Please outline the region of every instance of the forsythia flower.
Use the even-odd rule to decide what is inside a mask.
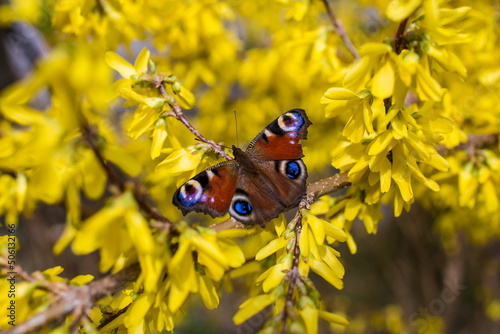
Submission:
[[[302,319],[304,325],[314,334],[317,330],[318,315],[330,322],[343,325],[349,324],[346,320],[336,315],[320,310],[321,303],[316,297],[316,289],[307,277],[310,269],[311,269],[339,290],[343,288],[342,280],[344,273],[344,268],[338,259],[340,253],[324,243],[327,242],[346,241],[347,237],[344,231],[334,225],[311,214],[306,211],[302,211],[301,230],[298,242],[295,227],[298,222],[296,218],[287,225],[285,220],[281,218],[274,220],[274,226],[278,237],[272,240],[258,251],[255,258],[258,262],[275,254],[276,262],[256,279],[256,283],[261,285],[263,293],[251,298],[241,305],[239,310],[232,319],[237,324],[242,323],[269,305],[274,304],[274,314],[279,314],[284,306],[286,283],[285,276],[293,270],[297,270],[304,288],[300,292],[302,296],[300,300],[309,300],[309,305],[302,304],[299,308],[299,314],[310,316]],[[296,247],[300,248],[300,257],[297,268],[292,269]],[[246,268],[245,271],[253,271],[253,268]],[[273,328],[271,324],[268,330]]]

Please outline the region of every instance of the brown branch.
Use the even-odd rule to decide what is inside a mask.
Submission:
[[[401,21],[397,31],[396,36],[394,42],[394,49],[396,53],[396,54],[400,54],[403,49],[405,45],[404,35],[408,19],[409,18],[405,18],[405,19]]]
[[[403,49],[403,48],[405,44],[404,35],[406,27],[408,21],[408,17],[400,22],[396,35],[394,39],[394,51],[399,55]],[[392,96],[389,97],[384,99],[384,105],[386,113],[388,112],[392,104]]]
[[[160,91],[163,97],[167,100],[173,111],[172,115],[183,124],[185,125],[187,129],[191,132],[201,141],[205,143],[211,147],[214,151],[227,160],[233,160],[233,158],[226,153],[223,149],[212,140],[206,139],[199,131],[194,128],[184,116],[182,110],[176,100],[171,96],[167,94],[163,85],[163,81],[159,80],[156,82],[156,86]]]
[[[360,58],[355,48],[352,43],[348,37],[342,24],[336,17],[333,12],[328,2],[328,0],[322,0],[329,18],[333,25],[336,33],[339,35],[350,52],[354,57],[354,58],[358,59]]]
[[[82,117],[82,136],[90,147],[94,153],[100,164],[105,171],[107,175],[109,180],[122,192],[126,190],[125,184],[120,178],[116,172],[107,162],[104,158],[100,151],[99,146],[97,142],[98,138],[98,134],[95,128],[91,128],[87,121]]]
[[[458,151],[462,150],[466,150],[472,153],[474,150],[496,145],[499,143],[499,138],[500,134],[491,134],[489,135],[468,135],[468,139],[467,142],[460,144],[453,148],[447,148],[446,146],[440,145],[438,147],[438,153],[443,156],[445,156]]]
[[[302,216],[301,209],[305,207],[309,204],[306,199],[303,199],[299,205],[299,208],[294,218],[296,222],[295,229],[295,243],[293,257],[292,267],[287,274],[287,276],[290,281],[288,289],[284,308],[283,309],[283,328],[282,332],[285,334],[287,326],[287,320],[289,316],[289,312],[288,309],[293,307],[293,303],[292,299],[293,295],[293,291],[297,282],[300,280],[300,276],[298,268],[299,267],[300,253],[299,241],[300,235],[302,228]]]
[[[350,182],[348,180],[347,173],[339,173],[341,174],[336,174],[328,178],[324,179],[308,185],[306,190],[307,196],[307,202],[310,204],[320,197],[337,191],[344,188],[350,186]]]
[[[80,314],[88,313],[94,305],[96,301],[104,297],[115,293],[121,290],[137,279],[140,271],[139,264],[135,264],[115,274],[111,274],[89,284],[81,287],[67,286],[60,293],[61,296],[51,305],[43,311],[32,316],[12,329],[5,332],[5,334],[16,334],[33,333],[45,326],[58,323],[64,322],[66,316],[79,309]]]
[[[103,328],[108,324],[118,317],[122,314],[126,312],[132,304],[133,302],[123,308],[112,313],[113,314],[108,315],[105,321],[101,322],[97,329],[101,330]]]
[[[94,153],[99,162],[104,169],[110,181],[122,192],[126,191],[126,189],[131,187],[128,185],[133,185],[133,182],[129,181],[125,181],[120,178],[113,166],[106,161],[100,150],[98,143],[98,134],[96,130],[90,126],[86,120],[82,118],[82,135]],[[134,197],[138,205],[145,214],[146,218],[152,219],[171,225],[173,225],[167,218],[163,216],[157,208],[151,206],[146,202],[144,194],[136,185],[132,187]]]

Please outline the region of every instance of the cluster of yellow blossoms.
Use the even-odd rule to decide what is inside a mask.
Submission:
[[[42,2],[14,0],[0,7],[0,25],[23,19],[55,32],[47,36],[55,46],[28,77],[0,93],[0,213],[8,224],[17,224],[19,214],[30,215],[40,203],[65,205],[67,218],[64,232],[53,248],[56,255],[69,246],[75,254],[100,253],[100,271],[115,273],[138,262],[141,274],[126,288],[98,301],[90,312],[91,323],[83,323],[82,332],[132,332],[171,331],[186,311],[186,303],[190,295],[198,295],[209,310],[218,307],[222,289],[232,291],[232,280],[245,277],[250,295],[233,317],[239,325],[271,305],[271,315],[260,333],[274,333],[285,326],[292,333],[317,333],[319,317],[336,327],[350,324],[343,317],[329,312],[309,275],[312,271],[332,286],[342,290],[345,270],[334,247],[345,241],[352,254],[358,250],[351,231],[356,219],[362,220],[368,233],[375,233],[381,217],[381,203],[391,203],[397,217],[416,200],[439,213],[436,225],[447,249],[457,248],[456,230],[464,230],[479,244],[500,235],[499,195],[500,169],[498,146],[453,152],[453,148],[468,141],[468,133],[498,134],[500,68],[495,42],[498,38],[490,4],[481,2],[468,8],[437,0],[378,0],[374,5],[384,19],[376,22],[380,28],[376,37],[356,29],[359,19],[354,15],[367,1],[344,1],[338,12],[359,52],[350,54],[326,17],[322,1],[245,1],[229,3],[214,0],[192,1],[85,1]],[[261,227],[222,230],[202,226],[203,219],[193,215],[182,219],[179,211],[171,204],[173,191],[184,182],[220,159],[208,141],[193,145],[194,132],[179,121],[175,107],[194,109],[193,127],[211,139],[236,143],[232,111],[237,109],[241,138],[249,138],[282,111],[299,106],[306,109],[314,124],[304,145],[305,161],[312,176],[325,175],[328,163],[348,176],[351,186],[341,198],[322,197],[287,223],[283,215]],[[61,267],[31,274],[32,280],[19,283],[17,323],[51,306],[53,294],[47,287],[56,282],[61,286],[86,285],[94,278],[86,274],[70,280],[60,278]],[[146,193],[166,218],[159,221],[144,211]],[[81,196],[100,204],[100,209],[90,214],[82,212]],[[146,48],[135,53],[132,41],[150,38],[155,56]],[[0,238],[0,265],[6,267],[8,239]],[[138,53],[133,65],[114,52],[121,44],[128,55]],[[494,318],[499,302],[488,299],[488,314]],[[109,169],[115,169],[130,182],[117,183]],[[71,316],[57,330],[64,332],[72,327]],[[0,309],[10,301],[1,293]],[[123,77],[113,82],[111,68]],[[0,329],[10,326],[2,317]],[[367,11],[358,11],[362,17],[372,15]]]

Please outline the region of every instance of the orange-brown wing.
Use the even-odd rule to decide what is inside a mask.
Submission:
[[[263,160],[267,161],[274,160],[281,160],[300,159],[303,155],[300,140],[307,138],[307,128],[312,124],[309,120],[304,110],[300,109],[292,109],[279,117],[268,125],[264,130],[259,133],[249,145],[246,151],[254,160]]]
[[[237,186],[239,177],[238,172],[238,165],[233,161],[227,161],[216,165],[200,173],[188,181],[175,192],[173,199],[173,204],[179,208],[184,215],[192,211],[208,214],[212,217],[218,217],[223,215],[228,211]]]

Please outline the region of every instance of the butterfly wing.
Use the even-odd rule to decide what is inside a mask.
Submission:
[[[237,187],[229,209],[230,215],[238,221],[249,225],[258,224],[263,227],[270,220],[278,216],[285,208],[285,207],[274,194],[273,188],[263,174],[249,173],[243,169],[240,172],[239,182]]]
[[[303,150],[299,140],[307,138],[307,128],[312,124],[303,109],[292,109],[279,117],[268,125],[264,130],[260,132],[250,144],[247,150],[248,155],[259,168],[260,172],[268,180],[272,189],[272,195],[285,209],[299,202],[306,190],[307,170],[303,162],[300,158],[303,157]]]
[[[176,191],[173,198],[173,204],[179,208],[184,215],[192,211],[201,212],[208,214],[212,217],[218,217],[223,215],[227,212],[229,208],[239,181],[238,165],[233,161],[226,161],[209,168],[189,180]]]
[[[298,203],[306,191],[306,184],[308,173],[305,165],[301,159],[296,159],[294,160],[260,161],[255,162],[260,166],[261,172],[266,178],[270,180],[270,184],[273,189],[272,193],[285,209]]]
[[[307,139],[307,128],[312,124],[308,118],[304,110],[300,109],[292,109],[282,115],[272,122],[254,138],[247,148],[246,152],[250,155],[252,159],[268,161],[282,160],[299,159],[303,157],[302,147],[299,141],[302,139]]]

